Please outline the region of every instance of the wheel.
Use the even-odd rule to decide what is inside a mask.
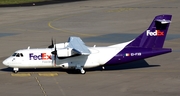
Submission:
[[[15,74],[19,72],[18,71],[14,71]]]
[[[80,70],[81,74],[85,74],[87,72],[83,69]]]
[[[14,72],[14,73],[18,73],[19,69],[20,68],[13,68]]]
[[[103,71],[105,68],[103,65],[102,67]]]

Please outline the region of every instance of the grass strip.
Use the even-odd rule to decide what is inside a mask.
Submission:
[[[21,4],[34,2],[33,3],[39,2],[46,1],[48,0],[0,0],[0,5],[4,5],[15,4]]]

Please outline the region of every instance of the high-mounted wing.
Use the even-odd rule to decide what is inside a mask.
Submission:
[[[79,54],[84,55],[89,55],[91,52],[90,51],[82,40],[78,37],[69,37],[69,41],[68,39],[69,44],[68,47],[73,48],[71,49]]]

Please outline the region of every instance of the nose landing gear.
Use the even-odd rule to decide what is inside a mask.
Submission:
[[[14,73],[18,73],[19,69],[20,68],[13,68]]]

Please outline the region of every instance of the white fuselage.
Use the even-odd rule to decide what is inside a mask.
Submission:
[[[88,47],[91,53],[90,55],[82,55],[70,57],[64,58],[63,59],[61,58],[56,57],[50,52],[54,51],[54,48],[50,48],[32,49],[25,49],[16,51],[14,56],[10,56],[10,57],[3,61],[3,64],[9,67],[16,68],[45,68],[60,67],[66,69],[73,69],[79,67],[87,68],[91,68],[103,65],[107,62],[128,44],[129,42],[125,43],[107,47]],[[65,43],[61,43],[57,45],[57,50],[62,50],[60,49],[67,47],[64,45],[68,45]],[[22,55],[21,57],[20,55],[21,53]],[[17,55],[18,53],[19,55]]]

